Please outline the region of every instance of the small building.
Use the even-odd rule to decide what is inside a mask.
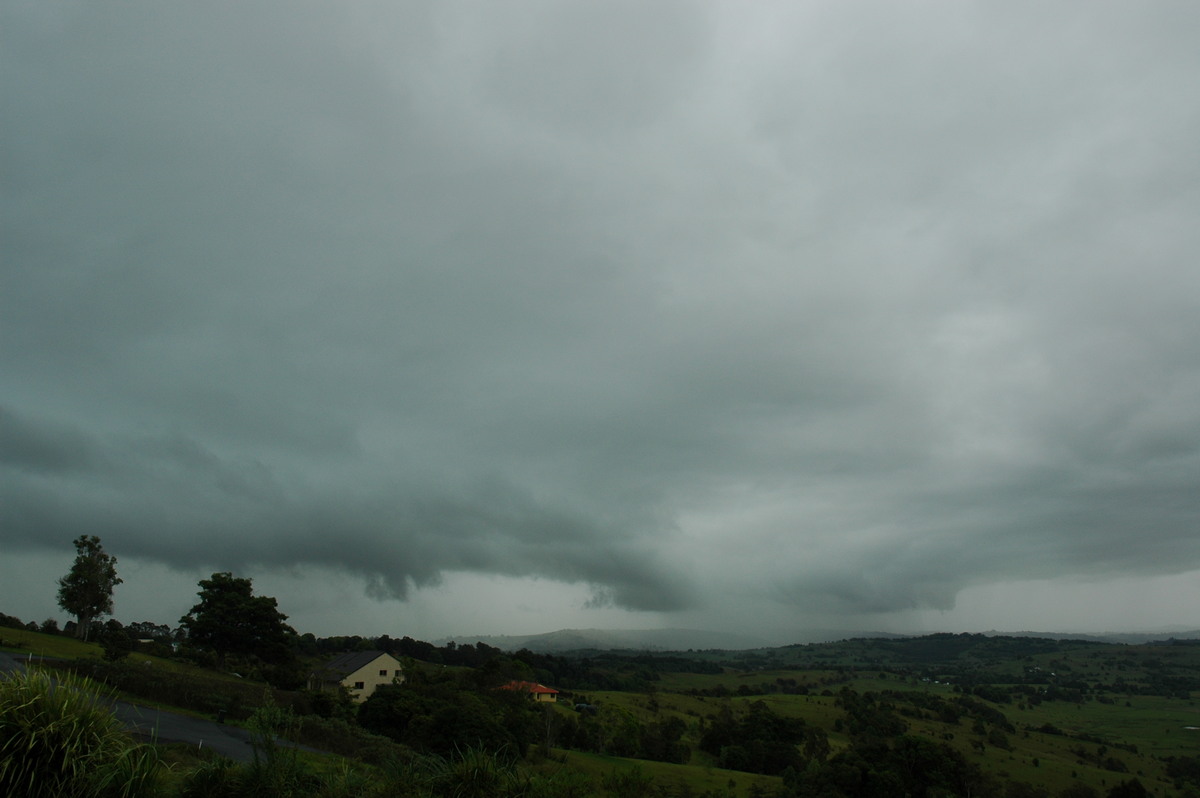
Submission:
[[[527,681],[512,681],[504,685],[502,685],[500,689],[525,692],[531,700],[537,702],[556,703],[559,691],[538,683]]]
[[[335,691],[340,688],[345,688],[355,702],[364,702],[379,686],[403,683],[405,678],[401,664],[388,653],[381,651],[362,651],[343,654],[327,662],[319,669],[309,674],[308,689]]]

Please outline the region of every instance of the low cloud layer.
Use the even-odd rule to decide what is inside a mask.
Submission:
[[[1179,4],[1060,6],[535,3],[475,3],[88,8],[16,3],[0,13],[0,111],[7,122],[0,185],[0,545],[10,552],[66,551],[77,534],[100,534],[111,551],[181,569],[335,568],[360,580],[368,597],[407,599],[456,572],[584,585],[593,605],[664,614],[803,612],[831,618],[951,607],[965,588],[1027,579],[1157,577],[1200,569],[1200,155],[1200,59],[1190,38],[1200,12]]]

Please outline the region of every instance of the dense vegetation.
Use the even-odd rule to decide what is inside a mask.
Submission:
[[[268,662],[230,651],[224,672],[209,653],[152,624],[104,625],[130,642],[123,656],[52,633],[53,629],[0,616],[2,644],[58,657],[57,668],[87,675],[126,695],[208,714],[221,711],[264,731],[263,759],[253,765],[183,758],[159,773],[155,795],[499,795],[826,796],[965,796],[1069,798],[1140,795],[1200,797],[1200,713],[1193,698],[1200,689],[1200,640],[1128,645],[975,635],[936,635],[907,639],[866,639],[753,651],[510,653],[482,644],[437,646],[408,638],[290,636],[288,662]],[[303,689],[303,676],[312,666],[346,650],[386,650],[405,663],[407,683],[380,689],[362,705]],[[561,691],[558,705],[539,705],[496,687],[512,679],[543,682]],[[338,755],[314,762],[264,742],[278,734]]]

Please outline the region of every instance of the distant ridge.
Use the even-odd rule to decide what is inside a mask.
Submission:
[[[485,635],[448,637],[434,642],[440,646],[452,641],[458,644],[473,644],[479,642],[507,651],[528,650],[541,653],[549,653],[591,650],[638,650],[663,652],[697,650],[726,650],[733,651],[772,648],[787,644],[827,642],[857,637],[897,637],[902,636],[887,633],[838,630],[814,630],[783,636],[750,635],[738,633],[690,629],[666,628],[633,630],[581,629],[564,629],[547,633],[527,635]]]
[[[527,635],[493,635],[457,636],[435,641],[439,646],[451,641],[459,644],[473,644],[479,642],[507,651],[527,650],[544,653],[590,650],[618,650],[685,651],[689,649],[719,649],[738,650],[768,647],[771,643],[769,639],[733,633],[680,629],[611,630],[602,629],[563,629],[552,632]]]
[[[855,630],[807,630],[773,637],[726,632],[690,629],[666,628],[662,629],[563,629],[551,632],[526,635],[460,635],[431,641],[441,647],[451,642],[461,645],[481,643],[509,652],[525,649],[540,653],[623,650],[665,652],[685,652],[689,650],[714,650],[741,651],[839,641],[856,638],[900,638],[926,636],[937,632],[927,631],[904,634]],[[1082,633],[990,630],[976,633],[991,637],[1024,637],[1131,644],[1140,644],[1171,640],[1200,640],[1200,630],[1147,632]]]
[[[1012,632],[991,631],[981,633],[988,636],[1017,637],[1027,637],[1129,644],[1133,645],[1173,640],[1200,640],[1200,630],[1149,632],[1109,632],[1097,634],[1082,633],[1018,631]]]

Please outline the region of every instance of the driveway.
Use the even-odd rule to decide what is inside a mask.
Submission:
[[[235,761],[248,762],[253,760],[253,750],[250,743],[250,733],[240,728],[154,708],[117,701],[114,706],[114,714],[133,733],[143,740],[159,743],[178,742],[192,744],[202,749],[207,748]]]
[[[214,750],[223,756],[239,762],[249,762],[254,759],[249,732],[239,728],[172,712],[133,704],[123,701],[116,701],[113,706],[114,714],[130,731],[142,739],[163,743],[180,742]],[[23,658],[0,650],[0,674],[23,669]],[[284,741],[278,741],[282,745],[314,750]]]

